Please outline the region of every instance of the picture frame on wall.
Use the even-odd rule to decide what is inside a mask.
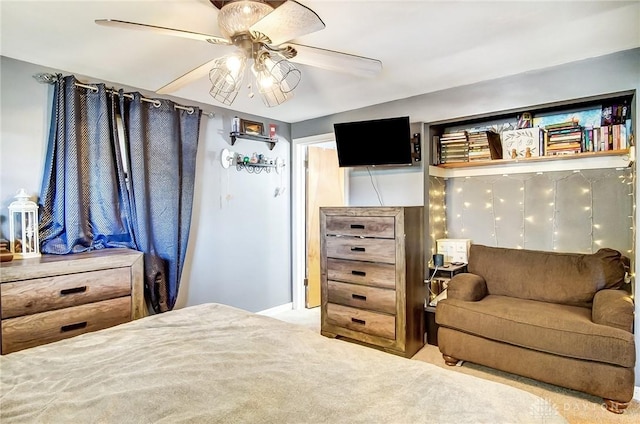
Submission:
[[[240,122],[240,131],[243,133],[253,135],[264,135],[264,124],[259,122],[252,121],[241,119]]]

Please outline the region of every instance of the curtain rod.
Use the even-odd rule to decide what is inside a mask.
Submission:
[[[41,83],[53,84],[57,79],[57,75],[46,73],[39,73],[32,76]],[[161,101],[157,99],[149,99],[141,95],[141,101],[152,103],[156,107],[161,107]],[[194,112],[194,108],[180,105],[174,103],[174,108],[187,111],[190,115]],[[95,86],[76,82],[75,86],[85,88],[97,92],[98,88]],[[215,112],[202,112],[210,118],[215,118]],[[106,90],[112,94],[119,95],[119,92],[112,88]],[[124,97],[132,99],[135,97],[130,94],[124,93]]]

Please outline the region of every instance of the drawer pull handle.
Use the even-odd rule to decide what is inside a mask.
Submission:
[[[363,277],[366,276],[366,272],[362,271],[353,270],[351,271],[352,275],[363,276]]]
[[[357,324],[364,325],[366,325],[366,321],[364,320],[359,319],[355,318],[351,318],[351,321]]]
[[[87,326],[87,321],[83,322],[62,326],[60,330],[62,332],[66,332],[84,328]]]
[[[88,287],[84,286],[79,286],[81,287],[77,287],[68,289],[62,289],[59,294],[63,296],[66,295],[78,293],[82,293],[86,291]]]
[[[366,301],[366,296],[357,294],[352,294],[352,298],[358,300]]]
[[[365,252],[365,248],[363,247],[351,247],[351,251],[360,252]]]
[[[365,225],[359,224],[351,224],[351,228],[354,229],[360,229],[364,230],[365,229]]]

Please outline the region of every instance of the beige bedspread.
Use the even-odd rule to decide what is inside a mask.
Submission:
[[[0,357],[0,422],[95,423],[165,423],[188,422],[217,423],[465,423],[556,423],[565,422],[545,400],[523,391],[342,341],[325,338],[305,328],[218,304],[206,304],[146,318],[120,326]]]

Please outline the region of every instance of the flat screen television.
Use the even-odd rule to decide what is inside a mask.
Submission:
[[[340,167],[377,166],[402,165],[412,165],[412,148],[409,116],[354,122],[334,123],[334,130],[338,158]]]

